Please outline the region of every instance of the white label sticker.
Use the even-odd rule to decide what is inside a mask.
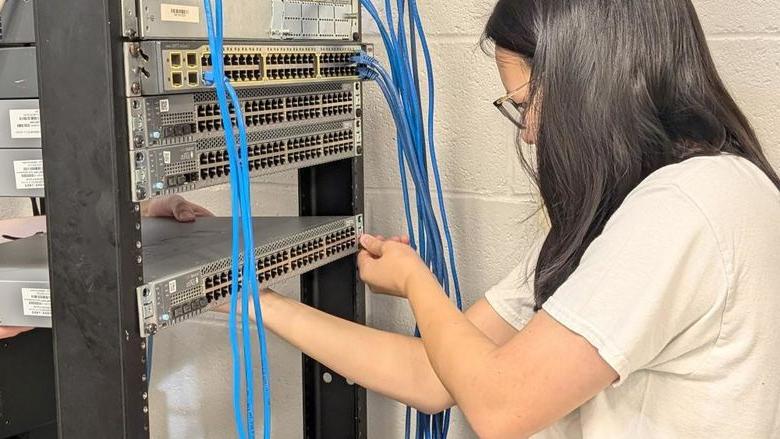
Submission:
[[[44,178],[42,160],[22,160],[13,162],[16,186],[17,189],[40,189],[44,188]]]
[[[38,109],[18,109],[9,111],[11,138],[41,138],[40,114]]]
[[[170,164],[171,162],[171,152],[169,151],[163,151],[163,158],[164,164]]]
[[[200,8],[197,6],[191,6],[161,3],[161,12],[160,16],[162,21],[182,22],[189,23],[200,23]]]
[[[161,113],[164,113],[169,111],[169,100],[167,99],[161,99],[159,102],[159,109]]]
[[[25,316],[44,317],[51,317],[51,308],[50,291],[49,289],[27,288],[21,288],[22,295],[23,313]]]
[[[169,291],[169,293],[175,293],[177,290],[177,285],[176,280],[171,280],[173,281],[169,281],[168,287]]]

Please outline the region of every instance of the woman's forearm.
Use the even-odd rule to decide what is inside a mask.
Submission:
[[[261,299],[264,321],[267,328],[308,355],[344,377],[362,386],[414,407],[425,412],[437,412],[452,405],[453,401],[433,371],[421,340],[416,338],[374,329],[335,317],[275,293],[264,293]]]

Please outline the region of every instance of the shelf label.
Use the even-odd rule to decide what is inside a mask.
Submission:
[[[51,309],[50,290],[48,289],[36,288],[21,288],[22,295],[23,313],[26,316],[41,317],[51,317]]]
[[[44,178],[42,160],[22,160],[13,162],[14,172],[15,176],[16,188],[21,190],[30,189],[40,189],[44,188]]]
[[[14,109],[9,111],[10,126],[11,138],[41,138],[41,129],[39,109]]]
[[[192,6],[173,4],[161,3],[161,12],[160,16],[162,21],[193,23],[200,23],[200,8],[197,6]]]

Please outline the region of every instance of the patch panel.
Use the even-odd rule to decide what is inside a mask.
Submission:
[[[225,44],[223,60],[226,75],[235,87],[254,87],[262,85],[281,85],[328,81],[354,81],[358,79],[356,64],[349,59],[362,51],[372,52],[371,46],[355,44],[339,45],[268,45],[248,43]],[[208,45],[203,42],[143,41],[125,44],[126,62],[126,84],[128,96],[153,95],[169,93],[181,93],[212,89],[204,81],[204,75],[212,71],[212,60]]]
[[[266,131],[328,123],[350,121],[360,128],[361,104],[360,82],[344,83],[322,83],[281,87],[264,87],[241,89],[237,91],[244,115],[250,141],[258,141]],[[203,92],[128,99],[130,145],[133,150],[155,147],[196,144],[199,150],[209,145],[216,148],[225,146],[221,114],[222,110],[217,102],[215,92]],[[234,119],[234,111],[231,103],[229,110]]]
[[[223,4],[225,39],[286,40],[353,40],[359,31],[358,0],[232,0]],[[148,39],[207,39],[204,25],[205,17],[201,0],[176,0],[174,4],[169,0],[125,0],[123,6],[126,13],[123,24],[126,34]]]
[[[141,325],[141,335],[147,336],[229,302],[231,283],[242,281],[242,273],[233,273],[231,267],[230,218],[203,218],[194,223],[177,225],[163,240],[160,236],[145,236],[145,252],[144,276],[147,283],[139,287],[136,292]],[[258,280],[263,288],[299,275],[341,258],[356,253],[358,246],[358,239],[363,231],[363,218],[359,215],[347,217],[274,217],[254,219],[254,232],[257,245],[255,252]],[[156,227],[152,235],[159,234],[160,228]],[[163,261],[159,265],[152,261]]]
[[[264,132],[265,136],[255,136],[248,146],[248,166],[251,177],[300,168],[358,156],[362,153],[360,130],[352,120]],[[131,151],[132,184],[135,189],[134,202],[168,194],[188,191],[228,182],[230,172],[227,149],[223,145],[194,144]]]

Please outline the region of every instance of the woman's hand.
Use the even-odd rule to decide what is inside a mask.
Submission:
[[[372,291],[376,293],[385,294],[406,298],[408,293],[407,288],[409,280],[416,276],[432,276],[431,272],[413,249],[408,245],[409,241],[407,237],[397,237],[386,239],[380,236],[375,236],[364,234],[360,239],[360,243],[363,249],[358,253],[358,263],[359,273],[362,281],[369,285]]]
[[[0,339],[2,339],[14,337],[19,334],[33,329],[35,328],[29,327],[7,326],[3,326],[5,327],[0,327]]]
[[[203,207],[188,201],[179,195],[172,195],[159,198],[153,200],[146,205],[143,214],[150,217],[171,217],[180,222],[191,222],[195,221],[197,217],[214,216],[210,211]]]

